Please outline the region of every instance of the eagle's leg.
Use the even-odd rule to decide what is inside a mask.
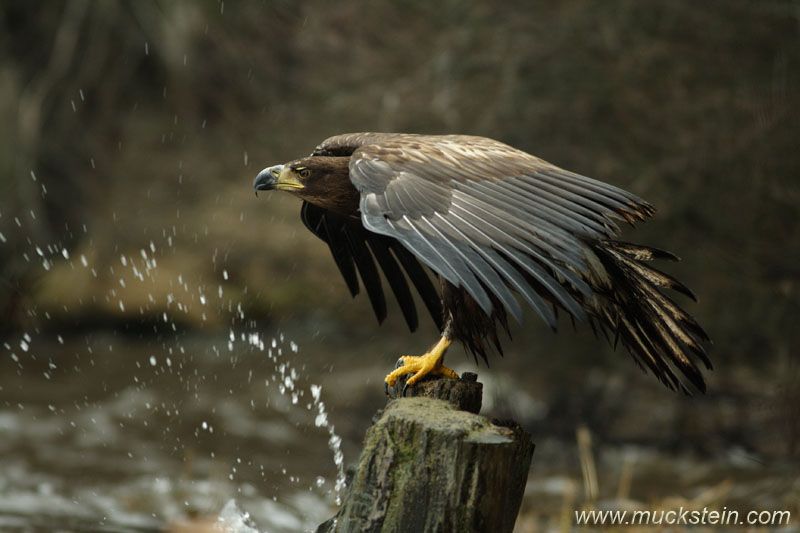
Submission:
[[[446,332],[434,347],[426,353],[420,356],[401,356],[402,365],[387,375],[385,379],[385,383],[387,387],[393,387],[400,376],[408,374],[414,374],[406,381],[406,387],[411,386],[427,375],[431,375],[457,379],[458,375],[455,371],[447,367],[442,364],[445,353],[453,341]]]

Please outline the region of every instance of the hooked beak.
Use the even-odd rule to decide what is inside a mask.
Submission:
[[[274,166],[263,169],[256,177],[253,185],[256,192],[274,189],[277,183],[277,179],[284,165],[276,165]]]
[[[283,165],[275,165],[264,169],[256,176],[253,186],[256,192],[276,189],[290,191],[303,189],[305,187],[298,181],[296,175]]]

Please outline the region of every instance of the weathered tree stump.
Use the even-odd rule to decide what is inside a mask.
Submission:
[[[529,435],[515,424],[497,424],[479,415],[482,386],[473,375],[460,380],[439,379],[418,384],[406,391],[406,397],[391,400],[367,432],[362,452],[337,516],[319,526],[317,532],[512,532],[521,502],[534,448]]]

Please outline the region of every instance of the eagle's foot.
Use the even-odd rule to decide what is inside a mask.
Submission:
[[[406,382],[403,392],[403,396],[407,387],[412,386],[420,380],[427,376],[438,376],[447,378],[458,379],[458,374],[453,370],[443,365],[443,359],[445,352],[452,342],[448,338],[442,337],[438,343],[428,352],[420,356],[410,356],[412,355],[401,356],[398,361],[398,367],[386,376],[385,381],[385,387],[388,391],[389,387],[394,387],[397,380],[402,376],[409,374],[413,374]]]

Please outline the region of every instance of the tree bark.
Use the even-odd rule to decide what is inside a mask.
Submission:
[[[512,532],[521,502],[534,448],[529,435],[513,423],[494,423],[487,418],[458,408],[470,407],[479,409],[481,385],[472,376],[459,380],[440,379],[421,383],[406,392],[417,396],[392,399],[366,434],[363,450],[338,514],[318,528],[318,532]]]

